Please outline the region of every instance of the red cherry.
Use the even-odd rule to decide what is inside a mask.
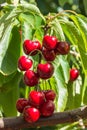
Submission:
[[[56,96],[56,94],[54,90],[48,90],[44,91],[44,92],[46,100],[50,100],[54,101],[54,100]]]
[[[38,64],[37,68],[37,72],[40,78],[44,79],[48,79],[49,78],[53,75],[54,71],[54,68],[52,64],[50,63],[46,63],[44,64]]]
[[[55,50],[47,50],[44,46],[42,49],[42,53],[45,59],[45,60],[50,61],[51,61],[55,60],[56,56],[56,55],[54,51]]]
[[[23,47],[25,54],[29,55],[28,54],[32,55],[32,56],[37,54],[38,51],[36,50],[41,50],[41,45],[39,41],[37,41],[25,40],[23,44]]]
[[[52,100],[48,100],[42,104],[40,108],[41,115],[47,117],[47,116],[51,116],[53,114],[55,107],[55,106]]]
[[[45,35],[43,39],[43,46],[49,50],[55,49],[57,42],[58,41],[56,37],[54,36]]]
[[[29,103],[27,99],[23,98],[19,98],[16,103],[16,109],[21,113],[22,113],[25,107],[29,105]]]
[[[72,69],[70,69],[70,81],[74,81],[78,78],[79,74],[79,73],[78,69],[74,68]]]
[[[55,49],[55,52],[62,55],[68,54],[70,50],[70,46],[69,43],[63,41],[63,43],[61,40],[59,43],[58,41]]]
[[[43,104],[45,100],[45,96],[43,92],[33,90],[33,92],[32,90],[29,94],[29,103],[33,106],[38,107]]]
[[[23,114],[25,121],[27,121],[29,123],[33,123],[37,121],[40,117],[40,113],[38,109],[33,107],[28,106],[24,108]]]
[[[31,87],[37,85],[39,81],[39,77],[38,76],[36,72],[35,74],[35,72],[31,70],[27,70],[24,75],[24,83],[29,86]]]
[[[19,56],[18,63],[18,67],[21,71],[25,71],[31,68],[33,63],[31,59],[29,59],[25,56],[21,56],[20,58]]]

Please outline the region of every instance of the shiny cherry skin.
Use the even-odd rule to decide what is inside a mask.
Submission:
[[[28,122],[29,123],[33,123],[37,121],[40,117],[40,112],[37,108],[28,106],[24,108],[23,114],[24,120]]]
[[[31,68],[33,63],[33,61],[25,56],[24,55],[20,57],[19,56],[18,63],[18,67],[21,71],[25,71]]]
[[[73,69],[70,69],[70,81],[74,81],[78,78],[79,74],[79,70],[75,68],[71,68]]]
[[[24,83],[30,87],[34,86],[38,84],[39,80],[38,74],[31,70],[27,70],[24,75]]]
[[[16,108],[18,112],[22,113],[25,107],[29,105],[29,101],[27,99],[23,98],[19,98],[16,103]]]
[[[44,47],[42,47],[42,53],[46,61],[54,61],[56,57],[56,55],[54,51],[55,50],[48,50]]]
[[[39,41],[37,41],[25,40],[23,44],[23,49],[25,53],[25,54],[30,55],[32,56],[37,54],[38,50],[41,50],[41,45]]]
[[[58,41],[56,37],[54,36],[45,35],[43,39],[43,44],[42,44],[46,49],[50,50],[55,49],[57,42]]]
[[[56,94],[54,90],[50,89],[51,90],[45,90],[44,92],[46,100],[50,100],[54,101],[56,97]]]
[[[55,106],[52,100],[48,100],[42,104],[40,108],[41,115],[47,117],[52,115],[54,111],[55,107]]]
[[[56,54],[58,54],[65,55],[69,53],[70,49],[70,44],[64,41],[62,42],[61,40],[59,43],[58,41],[55,49]]]
[[[53,67],[52,63],[47,63],[43,64],[41,63],[39,64],[38,64],[37,68],[37,72],[40,78],[45,79],[51,78],[52,74],[53,76],[54,70],[54,65]]]
[[[29,99],[29,103],[33,106],[38,107],[42,105],[45,101],[45,96],[43,92],[39,91],[32,90],[29,94],[29,98],[27,99]]]

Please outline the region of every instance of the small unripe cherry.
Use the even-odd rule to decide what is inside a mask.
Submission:
[[[24,55],[20,57],[19,56],[18,63],[18,67],[21,71],[25,71],[31,68],[33,63],[33,61],[25,56]]]
[[[42,104],[40,108],[41,115],[47,117],[52,115],[54,111],[55,107],[55,106],[52,100],[48,100]]]
[[[29,99],[29,103],[33,106],[38,107],[42,105],[45,101],[45,96],[43,92],[39,91],[32,90],[29,94],[29,98],[27,99]]]
[[[64,41],[60,41],[59,43],[58,41],[55,49],[56,54],[59,53],[57,54],[65,55],[69,53],[70,49],[70,44]]]
[[[46,49],[51,50],[55,49],[57,42],[58,41],[56,37],[54,36],[45,35],[43,39],[43,44],[42,44]]]
[[[40,112],[37,108],[28,106],[24,108],[23,114],[25,121],[27,121],[29,123],[33,123],[37,121],[40,117]]]
[[[25,54],[29,55],[33,55],[32,56],[37,54],[38,50],[41,50],[41,45],[39,41],[37,41],[25,40],[23,44],[23,47]]]
[[[18,111],[18,112],[22,113],[25,107],[29,105],[29,101],[27,99],[23,98],[19,98],[16,103],[16,108]]]
[[[71,68],[73,69],[70,69],[70,81],[74,81],[78,78],[79,74],[79,70],[75,68]]]
[[[39,64],[38,64],[37,68],[37,72],[40,78],[45,79],[51,78],[52,74],[53,76],[54,70],[54,65],[53,67],[52,63],[47,63],[43,64],[41,63]]]
[[[31,70],[27,70],[24,75],[24,83],[29,86],[31,87],[37,85],[39,81],[39,79],[38,74]]]

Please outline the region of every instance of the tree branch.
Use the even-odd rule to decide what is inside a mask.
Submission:
[[[37,127],[38,126],[47,126],[66,123],[71,123],[76,121],[80,121],[79,120],[78,116],[79,117],[83,119],[86,119],[87,117],[87,106],[83,106],[85,107],[78,108],[74,110],[62,112],[58,112],[53,114],[52,116],[48,117],[42,117],[36,122],[31,124],[26,122],[26,120],[25,122],[22,116],[18,117],[17,117],[1,118],[0,121],[0,130],[12,130],[10,129],[15,130],[17,130],[21,128]]]

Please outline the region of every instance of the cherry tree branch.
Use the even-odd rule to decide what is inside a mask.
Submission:
[[[58,112],[53,114],[52,116],[48,117],[42,117],[36,122],[31,124],[26,122],[23,118],[22,116],[18,117],[17,117],[1,118],[0,121],[0,130],[20,130],[20,128],[27,128],[41,126],[48,126],[53,125],[66,123],[70,123],[74,122],[79,121],[79,117],[82,119],[86,119],[87,117],[87,106],[83,106],[83,107],[68,111],[62,112]]]

